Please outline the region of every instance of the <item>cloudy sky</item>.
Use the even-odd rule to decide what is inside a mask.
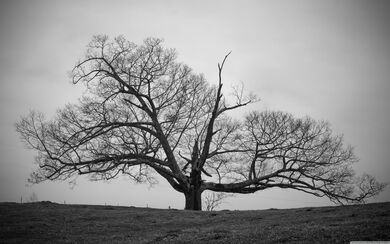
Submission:
[[[2,0],[0,4],[0,201],[20,201],[21,196],[26,201],[34,192],[40,200],[74,203],[103,204],[184,208],[184,197],[170,188],[162,179],[157,186],[136,185],[122,178],[109,182],[89,182],[84,178],[79,178],[76,186],[72,187],[66,182],[49,182],[31,186],[25,183],[33,167],[34,152],[26,150],[15,131],[13,124],[31,109],[41,110],[49,117],[59,108],[70,102],[76,102],[85,88],[81,85],[71,85],[67,73],[84,53],[87,44],[95,34],[106,34],[112,37],[123,34],[127,39],[137,43],[150,36],[164,38],[166,47],[176,48],[179,55],[178,59],[192,67],[196,73],[204,73],[211,84],[217,81],[217,64],[227,52],[233,51],[225,67],[225,87],[242,82],[247,90],[255,92],[262,100],[248,109],[262,110],[267,109],[288,111],[297,116],[308,115],[316,119],[330,121],[336,134],[344,134],[346,143],[353,145],[360,160],[354,167],[359,174],[366,172],[383,182],[389,181],[390,167],[390,94],[390,38],[389,17],[390,5],[388,1],[331,0],[327,1],[298,0],[272,1],[247,0],[243,1],[151,1],[58,1]],[[268,190],[251,195],[239,196],[228,199],[220,208],[241,209],[288,208],[292,207],[332,205],[327,199],[320,199],[297,192],[285,190]],[[373,201],[390,201],[390,191],[389,187]]]

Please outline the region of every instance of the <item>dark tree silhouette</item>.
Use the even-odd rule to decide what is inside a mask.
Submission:
[[[30,180],[36,183],[46,180],[66,180],[78,174],[88,174],[92,180],[111,179],[121,174],[126,175],[137,182],[152,182],[156,173],[165,178],[174,189],[185,195],[185,209],[201,210],[201,195],[204,190],[233,193],[250,193],[274,187],[295,189],[319,196],[326,196],[338,203],[358,202],[377,194],[383,189],[384,184],[377,183],[373,177],[366,175],[356,179],[350,165],[356,160],[351,147],[344,147],[342,136],[333,136],[329,125],[324,122],[317,122],[309,118],[297,119],[289,114],[281,112],[252,112],[240,121],[228,115],[229,111],[245,106],[257,100],[254,96],[245,96],[241,89],[235,89],[229,100],[222,92],[222,71],[228,54],[218,66],[219,75],[218,86],[209,85],[203,76],[196,74],[187,66],[177,62],[175,50],[162,47],[160,39],[147,38],[139,47],[120,36],[112,41],[105,36],[96,36],[89,45],[86,55],[73,69],[71,75],[74,84],[85,83],[88,92],[74,105],[68,105],[57,113],[54,119],[46,121],[41,113],[32,112],[15,124],[23,141],[38,152],[36,159],[39,169],[31,174]]]

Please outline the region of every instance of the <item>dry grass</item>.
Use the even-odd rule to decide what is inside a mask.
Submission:
[[[390,203],[382,203],[363,205],[332,207],[290,209],[280,210],[275,209],[254,211],[233,211],[203,212],[176,210],[165,210],[125,207],[82,205],[66,205],[47,202],[25,204],[9,203],[0,203],[0,243],[348,243],[352,240],[390,240]]]

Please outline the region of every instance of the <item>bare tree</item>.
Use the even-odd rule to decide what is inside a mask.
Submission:
[[[222,204],[224,200],[230,196],[232,196],[228,194],[223,192],[213,192],[209,193],[205,193],[203,196],[203,204],[206,211],[213,211]]]
[[[222,91],[222,71],[228,55],[218,64],[219,80],[216,86],[209,85],[203,76],[196,74],[187,66],[177,62],[175,50],[162,47],[160,39],[148,38],[139,46],[120,37],[111,41],[105,36],[96,36],[89,45],[85,58],[78,62],[71,74],[72,82],[86,84],[88,93],[81,98],[78,104],[64,106],[52,120],[45,120],[43,114],[34,111],[16,123],[16,128],[27,145],[37,151],[36,163],[40,166],[31,175],[30,181],[37,183],[46,180],[66,180],[78,175],[88,174],[91,180],[111,179],[121,174],[126,175],[136,182],[155,182],[155,173],[165,178],[174,189],[185,195],[185,209],[201,210],[201,193],[206,190],[217,192],[250,193],[273,187],[291,188],[319,196],[326,196],[336,202],[358,202],[379,193],[385,187],[370,176],[355,178],[351,165],[356,160],[351,147],[345,147],[341,136],[333,136],[328,124],[307,118],[297,119],[287,113],[266,111],[251,113],[241,120],[235,120],[226,113],[247,105],[258,100],[253,96],[245,96],[241,89],[235,89],[232,97],[227,98]]]

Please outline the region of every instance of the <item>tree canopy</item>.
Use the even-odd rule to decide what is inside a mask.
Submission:
[[[242,88],[235,89],[230,98],[224,95],[222,73],[228,54],[218,66],[218,85],[210,85],[203,76],[195,73],[187,66],[176,61],[176,50],[164,48],[160,39],[148,38],[141,45],[137,45],[120,36],[111,41],[107,36],[95,36],[88,46],[85,57],[75,65],[71,73],[72,82],[85,84],[88,92],[75,104],[70,104],[59,110],[54,118],[46,120],[41,112],[32,112],[15,124],[24,142],[38,153],[35,160],[39,168],[31,175],[30,180],[36,183],[47,180],[66,180],[78,175],[88,174],[91,180],[113,179],[119,175],[126,175],[136,182],[154,182],[156,173],[166,179],[173,188],[185,195],[187,209],[201,210],[201,193],[206,190],[217,192],[250,193],[274,187],[295,189],[318,196],[325,196],[337,203],[359,202],[380,192],[386,186],[367,174],[356,178],[351,165],[357,160],[352,147],[344,145],[342,136],[333,134],[329,123],[308,118],[296,118],[288,113],[277,111],[254,111],[242,118],[234,118],[229,112],[259,100],[253,95],[245,95]]]

